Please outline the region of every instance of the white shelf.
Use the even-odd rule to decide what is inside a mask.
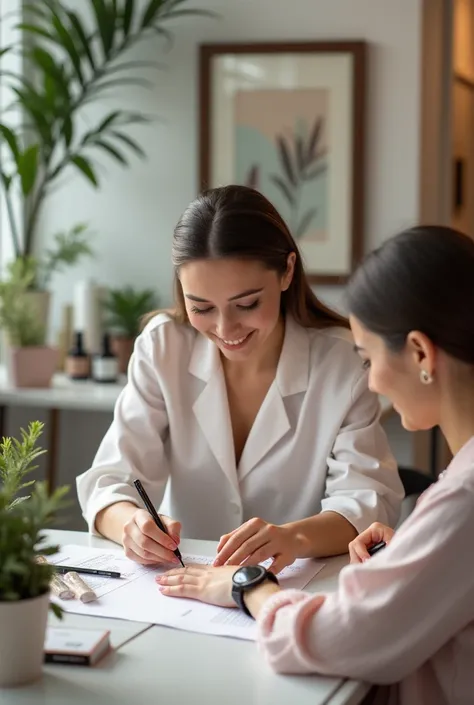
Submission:
[[[0,405],[9,406],[34,406],[42,408],[49,408],[90,411],[98,411],[113,412],[116,401],[127,381],[124,375],[117,384],[102,384],[91,381],[74,381],[62,374],[55,375],[52,387],[48,389],[19,389],[12,386],[8,383],[5,367],[0,367]],[[382,418],[392,412],[392,403],[384,397],[379,396],[382,409]]]
[[[15,388],[8,383],[6,367],[0,367],[0,404],[6,406],[33,406],[43,408],[49,408],[90,411],[98,411],[113,412],[116,401],[126,382],[125,376],[116,384],[101,384],[89,380],[83,381],[73,381],[63,374],[58,374],[54,377],[52,387],[48,389]]]

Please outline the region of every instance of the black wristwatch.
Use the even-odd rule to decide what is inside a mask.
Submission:
[[[232,597],[240,609],[246,614],[251,617],[252,616],[245,604],[244,597],[245,593],[264,582],[268,580],[278,585],[278,580],[275,575],[259,564],[255,566],[245,566],[237,569],[233,576],[232,583]]]

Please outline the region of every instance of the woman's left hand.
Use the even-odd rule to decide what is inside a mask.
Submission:
[[[293,563],[298,556],[300,548],[300,541],[296,532],[289,526],[280,526],[268,523],[258,518],[253,518],[232,532],[221,537],[217,550],[217,555],[213,566],[232,565],[255,565],[271,558],[273,559],[269,569],[275,574],[279,573],[283,568]]]
[[[173,569],[162,575],[157,576],[155,580],[164,595],[198,600],[207,603],[224,607],[237,607],[231,595],[232,587],[232,577],[236,570],[235,566],[224,566],[218,568],[206,565],[191,564],[185,568]]]

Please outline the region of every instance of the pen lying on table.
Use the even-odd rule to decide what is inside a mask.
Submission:
[[[120,572],[97,569],[82,567],[76,567],[52,564],[52,566],[57,573],[64,574],[68,572],[73,572],[106,577],[115,578],[121,578],[121,574]]]

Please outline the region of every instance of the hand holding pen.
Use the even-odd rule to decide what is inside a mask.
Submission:
[[[349,545],[350,563],[361,563],[367,561],[380,550],[390,543],[395,532],[394,529],[377,522],[372,524],[369,528],[359,534]]]
[[[158,515],[141,483],[137,480],[135,486],[145,506],[145,509],[135,509],[130,518],[125,524],[122,541],[127,557],[143,565],[171,564],[180,565],[178,544],[179,545],[181,527],[180,523],[168,517]],[[154,511],[160,523],[157,522],[149,507]]]

